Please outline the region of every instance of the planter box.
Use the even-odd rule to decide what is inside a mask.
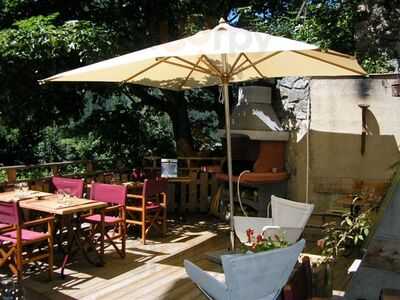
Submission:
[[[283,300],[304,300],[311,299],[312,295],[312,273],[311,268],[310,261],[309,257],[305,256],[302,259],[302,263],[298,263],[295,267],[293,272],[289,279],[287,284],[285,286],[282,291],[282,296],[281,294]]]

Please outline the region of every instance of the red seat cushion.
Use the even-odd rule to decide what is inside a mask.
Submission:
[[[157,209],[161,208],[160,204],[155,202],[148,201],[147,203],[146,201],[146,210],[150,210]]]
[[[100,223],[101,221],[101,215],[99,214],[93,214],[95,215],[86,216],[82,218],[85,221],[91,223]],[[123,219],[119,217],[107,216],[105,216],[104,221],[105,223],[109,224],[113,224],[118,223],[123,221]]]
[[[33,241],[37,240],[46,239],[48,235],[45,233],[22,229],[21,232],[21,239],[23,242],[26,241]],[[16,243],[16,239],[17,231],[11,231],[0,235],[0,240],[3,241],[9,241],[15,244]]]

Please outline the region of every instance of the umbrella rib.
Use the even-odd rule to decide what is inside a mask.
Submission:
[[[171,57],[164,57],[161,59],[156,61],[156,62],[140,71],[131,76],[126,79],[120,82],[123,84],[146,72],[151,69],[160,64],[167,61]]]
[[[246,60],[245,60],[239,64],[236,68],[236,70],[237,70],[241,68],[241,67],[247,63],[249,62]],[[231,70],[231,74],[234,75],[237,73],[233,73],[235,70]]]
[[[268,59],[281,53],[283,51],[276,51],[271,54],[264,57],[254,62],[253,63],[254,66]],[[248,69],[249,68],[253,66],[251,64],[242,68],[239,67],[241,66],[238,66],[236,71],[232,74],[232,76],[236,75],[241,72]],[[243,65],[243,64],[244,63],[240,64]]]
[[[229,75],[231,75],[235,68],[237,64],[240,60],[243,55],[243,53],[240,53],[235,60],[233,64],[229,73]]]
[[[311,51],[316,52],[327,53],[331,55],[333,55],[350,59],[354,59],[354,56],[353,56],[346,54],[330,50],[331,49],[311,49]]]
[[[195,69],[197,67],[201,60],[202,59],[201,56],[200,56],[197,61],[195,65],[193,67],[189,72],[185,79],[180,86],[180,89],[182,89],[182,88],[186,83]]]
[[[189,65],[190,66],[195,67],[197,70],[198,71],[202,70],[204,73],[209,74],[209,70],[200,66],[180,57],[173,56],[175,57],[172,57],[183,62]],[[186,67],[191,69],[193,68],[190,67]]]
[[[171,61],[166,61],[163,63],[169,64],[183,68],[191,70],[193,69],[193,67],[179,63]],[[196,67],[198,68],[194,68],[194,71],[200,72],[205,74],[210,75],[210,74],[215,76],[215,74],[210,72],[209,70],[202,68],[198,66]]]
[[[346,70],[349,71],[356,73],[360,75],[365,75],[365,73],[363,72],[358,71],[352,68],[346,67],[336,63],[328,61],[328,60],[323,59],[315,57],[309,54],[298,51],[293,51],[294,53],[308,57],[312,59],[316,60],[332,65]]]
[[[265,78],[265,77],[255,65],[248,57],[247,55],[243,53],[243,54],[246,59],[257,73],[263,78]]]
[[[217,68],[219,67],[216,67],[206,55],[202,55],[203,62],[213,69],[214,69],[214,70],[218,75],[218,77],[222,78],[223,76],[222,72]]]

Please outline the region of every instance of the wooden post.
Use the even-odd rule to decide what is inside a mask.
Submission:
[[[200,206],[200,212],[208,212],[209,208],[209,203],[208,199],[209,191],[209,174],[206,172],[204,172],[200,171],[200,182],[199,186],[200,190],[200,200],[199,198]]]
[[[53,165],[55,166],[51,166],[52,175],[54,176],[58,176],[59,174],[59,166],[57,165]]]
[[[88,173],[92,173],[94,170],[94,166],[92,161],[87,161],[86,164],[86,172]]]
[[[16,169],[14,168],[12,169],[7,169],[7,182],[10,183],[15,183],[16,181],[17,176],[16,175]]]
[[[199,210],[198,185],[199,187],[198,176],[199,172],[192,170],[189,171],[189,175],[191,178],[190,182],[188,185],[188,200],[187,205],[189,213],[190,212],[198,212]]]

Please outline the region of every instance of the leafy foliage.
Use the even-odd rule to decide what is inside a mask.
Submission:
[[[397,24],[399,19],[393,4],[380,0],[367,12],[368,26],[377,29],[360,36],[358,25],[365,21],[365,12],[358,10],[362,0],[334,1],[315,0],[311,1],[295,0],[252,1],[232,0],[200,1],[190,0],[168,1],[157,0],[151,1],[134,0],[130,1],[98,0],[66,1],[36,0],[2,0],[0,4],[0,91],[0,161],[4,164],[33,163],[40,161],[88,158],[116,158],[133,165],[145,154],[151,152],[163,155],[173,155],[180,150],[182,138],[192,150],[214,151],[220,146],[214,130],[221,122],[223,114],[222,106],[217,103],[218,93],[216,87],[179,94],[134,86],[125,89],[126,95],[119,86],[103,84],[56,84],[39,86],[37,81],[63,71],[192,34],[200,30],[214,26],[220,17],[224,17],[234,24],[253,30],[261,31],[314,43],[350,54],[356,54],[369,72],[384,72],[388,70],[387,60],[395,56],[394,47],[386,47],[384,42],[398,35],[398,30],[388,34],[387,24]],[[373,46],[357,47],[364,39]],[[304,2],[303,9],[298,18],[298,13]]]
[[[78,90],[69,86],[50,86],[42,87],[38,85],[38,80],[63,69],[68,65],[78,65],[82,62],[88,63],[104,55],[108,55],[113,35],[105,28],[86,21],[69,23],[65,23],[60,26],[56,26],[57,14],[47,16],[39,16],[16,22],[12,28],[0,31],[0,88],[2,92],[0,96],[0,122],[4,129],[0,135],[0,140],[7,148],[0,152],[0,160],[6,163],[19,161],[30,162],[34,161],[34,148],[41,138],[41,130],[58,123],[65,123],[71,118],[78,117],[83,108],[82,93]],[[10,139],[14,143],[7,143]]]
[[[238,17],[238,25],[252,29],[257,28],[257,30],[306,42],[318,45],[322,48],[329,48],[341,52],[357,56],[364,68],[370,73],[383,73],[391,70],[388,60],[400,54],[394,52],[390,44],[381,44],[374,47],[362,47],[362,42],[361,38],[357,38],[362,30],[363,22],[366,17],[364,12],[360,11],[360,5],[363,5],[365,1],[358,0],[342,1],[333,1],[318,0],[314,1],[304,1],[305,5],[302,13],[298,14],[301,5],[295,1],[284,2],[280,5],[270,5],[263,14],[258,10],[257,6],[249,6],[240,8],[236,10]],[[383,22],[392,24],[396,22],[397,17],[392,16],[388,16]],[[371,43],[376,42],[369,39]]]
[[[335,222],[326,224],[326,228],[324,230],[325,237],[320,244],[322,247],[322,254],[328,258],[333,260],[340,255],[344,253],[351,248],[360,248],[362,244],[366,239],[370,232],[372,223],[371,214],[371,209],[355,216],[350,213],[347,213],[343,215],[339,228]]]

